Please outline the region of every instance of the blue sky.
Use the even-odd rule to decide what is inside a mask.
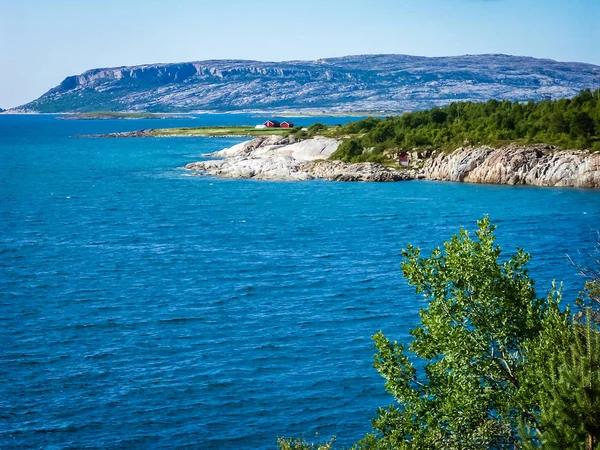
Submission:
[[[268,2],[251,0],[99,0],[0,0],[0,107],[12,107],[36,98],[68,76],[93,68],[148,63],[230,58],[269,60],[312,59],[353,54],[392,53],[433,56],[485,53],[503,53],[600,64],[600,0],[293,0]]]

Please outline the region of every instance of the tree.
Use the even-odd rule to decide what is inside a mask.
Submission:
[[[577,300],[578,306],[586,306],[591,317],[594,322],[600,325],[600,233],[598,233],[596,239],[596,250],[586,255],[588,260],[586,265],[579,264],[569,257],[570,261],[577,270],[579,274],[585,278],[584,290]]]
[[[492,100],[486,103],[464,102],[433,108],[427,111],[417,111],[405,114],[400,117],[390,117],[383,119],[371,117],[357,122],[345,124],[340,130],[331,130],[332,135],[359,137],[365,148],[381,144],[389,148],[396,146],[424,148],[433,145],[436,149],[453,150],[462,145],[465,140],[473,144],[496,144],[498,140],[523,140],[529,143],[540,143],[553,144],[568,148],[600,150],[600,141],[597,137],[600,132],[600,101],[588,91],[584,91],[571,100],[563,99],[552,101],[520,103],[516,102]]]
[[[572,118],[571,123],[571,129],[572,133],[576,136],[582,136],[586,138],[594,134],[595,129],[595,125],[594,121],[590,115],[586,112],[583,111],[578,113]]]
[[[350,162],[356,157],[361,155],[363,151],[363,148],[359,141],[355,139],[350,139],[342,142],[339,146],[337,150],[331,154],[330,159],[335,160],[340,160]]]
[[[442,110],[438,108],[435,108],[431,110],[431,121],[438,124],[441,124],[445,122],[447,118],[447,113]]]
[[[411,331],[410,358],[405,345],[390,341],[380,332],[374,336],[376,349],[375,366],[386,380],[386,388],[398,403],[378,410],[378,416],[373,422],[374,432],[357,444],[360,449],[512,449],[520,443],[516,424],[520,421],[536,428],[534,393],[537,371],[528,368],[539,368],[555,344],[543,338],[561,336],[560,328],[569,328],[569,311],[559,311],[560,293],[555,290],[542,300],[536,297],[533,282],[525,268],[530,256],[520,249],[506,260],[501,260],[501,248],[495,244],[494,228],[487,217],[478,222],[479,228],[474,239],[463,229],[441,248],[434,250],[429,258],[421,258],[420,249],[410,246],[404,252],[403,273],[410,284],[429,301],[428,307],[420,312],[421,324]],[[526,361],[526,356],[531,356],[531,364]]]
[[[526,427],[522,427],[521,434],[528,442],[527,449],[577,450],[581,449],[592,450],[600,448],[600,333],[592,321],[588,310],[586,324],[577,324],[574,330],[572,343],[563,349],[559,348],[551,358],[550,367],[545,372],[545,376],[540,377],[540,395],[538,424],[535,432]]]
[[[327,125],[320,123],[313,123],[315,124],[311,124],[308,128],[307,131],[312,135],[316,133],[320,132],[327,129],[328,127]]]
[[[551,116],[550,127],[552,132],[557,134],[564,133],[568,133],[570,129],[569,121],[567,121],[562,113],[558,112]]]

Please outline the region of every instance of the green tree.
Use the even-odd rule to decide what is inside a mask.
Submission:
[[[313,123],[315,124],[311,124],[307,129],[308,132],[312,135],[319,132],[326,130],[328,127],[327,125],[320,123]]]
[[[586,307],[592,319],[596,324],[600,325],[600,233],[598,233],[596,239],[596,247],[594,251],[586,255],[588,260],[585,265],[579,264],[569,258],[571,262],[581,276],[585,278],[584,290],[577,300],[577,305]]]
[[[441,124],[445,122],[447,118],[447,113],[439,108],[435,108],[431,110],[431,118],[432,122],[439,124]]]
[[[360,139],[365,148],[382,144],[387,148],[400,147],[418,147],[422,148],[430,146],[445,150],[454,150],[466,140],[472,144],[495,144],[497,140],[518,140],[530,143],[539,143],[554,144],[570,148],[581,148],[600,150],[600,140],[596,138],[600,131],[600,94],[592,95],[591,91],[583,91],[572,99],[562,99],[554,101],[536,103],[531,101],[525,104],[507,101],[500,102],[493,100],[486,103],[462,102],[434,108],[428,111],[418,111],[384,119],[370,117],[360,121],[346,124],[338,130],[330,130],[331,134],[342,136],[352,135]]]
[[[339,146],[337,150],[331,154],[330,159],[335,160],[340,160],[350,162],[356,157],[360,156],[363,151],[363,147],[360,142],[356,139],[350,139],[342,142]]]
[[[563,349],[559,348],[552,357],[548,368],[540,378],[540,399],[536,430],[532,431],[531,427],[523,427],[521,433],[528,443],[526,449],[571,450],[592,450],[600,448],[600,331],[592,324],[591,315],[588,310],[586,325],[576,324],[572,342]]]
[[[559,112],[552,115],[550,125],[552,132],[557,134],[564,133],[568,133],[570,129],[569,122],[565,118],[563,114]]]
[[[594,134],[595,129],[595,125],[594,121],[590,115],[587,112],[583,111],[578,113],[572,118],[571,123],[571,128],[572,132],[576,134],[582,136],[586,138]]]
[[[528,367],[540,367],[553,346],[553,342],[540,343],[540,336],[552,338],[560,334],[560,327],[569,327],[569,311],[559,311],[560,293],[554,292],[542,299],[536,297],[533,282],[525,268],[530,256],[521,249],[502,262],[500,246],[495,245],[494,228],[487,217],[478,222],[479,228],[474,239],[463,229],[441,248],[434,250],[429,258],[421,258],[419,249],[410,246],[403,253],[405,259],[402,268],[405,277],[429,302],[428,307],[420,311],[421,325],[411,331],[410,358],[405,345],[390,341],[380,332],[374,336],[376,349],[375,366],[386,380],[386,388],[398,403],[378,410],[378,416],[373,422],[374,432],[357,444],[358,449],[512,449],[520,443],[516,424],[520,421],[536,427],[534,386],[539,370],[532,372]],[[528,353],[532,359],[532,364],[525,364]]]

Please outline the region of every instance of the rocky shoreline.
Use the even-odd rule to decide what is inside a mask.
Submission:
[[[123,132],[115,132],[103,134],[76,135],[76,137],[93,138],[132,138],[151,137],[155,137],[155,129],[144,129],[142,130],[131,131]]]
[[[204,155],[213,159],[188,164],[185,168],[195,175],[205,175],[232,178],[249,178],[265,180],[284,180],[293,181],[317,179],[340,181],[390,182],[418,179],[493,184],[600,188],[600,154],[583,151],[561,151],[552,146],[542,145],[521,146],[511,145],[500,148],[477,146],[462,147],[451,153],[434,154],[405,169],[400,170],[373,163],[357,163],[353,164],[327,159],[337,148],[341,141],[329,138],[317,137],[298,142],[292,137],[268,136],[253,139],[215,153]],[[417,153],[413,152],[413,160],[417,160]]]
[[[591,153],[584,151],[560,151],[556,147],[544,145],[534,145],[526,146],[510,145],[497,149],[485,146],[460,148],[449,154],[440,154],[430,159],[424,167],[424,175],[426,179],[477,183],[564,187],[600,188],[600,153]]]
[[[249,178],[265,180],[297,181],[304,180],[321,179],[335,181],[373,181],[378,182],[407,180],[416,178],[417,174],[412,171],[401,171],[386,167],[380,164],[368,163],[351,164],[327,159],[337,149],[341,141],[335,139],[319,137],[296,142],[293,137],[268,136],[254,139],[214,153],[203,155],[214,159],[188,164],[185,168],[197,175],[207,175],[228,178]]]

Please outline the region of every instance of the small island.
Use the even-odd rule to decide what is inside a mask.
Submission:
[[[62,115],[56,118],[63,120],[102,120],[125,119],[154,119],[177,118],[182,118],[186,116],[160,113],[138,112],[121,112],[99,111],[97,112],[84,112]]]

